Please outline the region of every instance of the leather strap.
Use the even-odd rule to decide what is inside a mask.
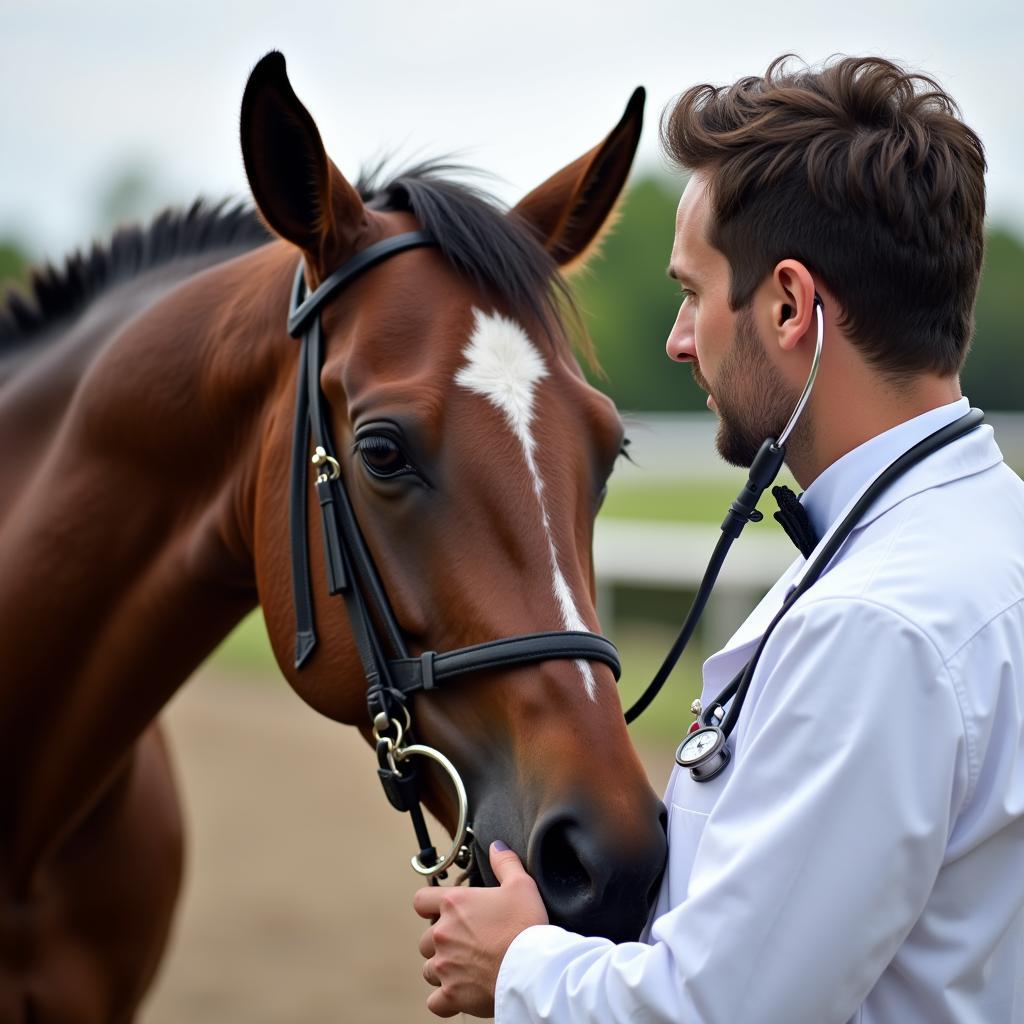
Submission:
[[[296,630],[294,663],[296,669],[300,669],[315,649],[317,642],[314,618],[311,582],[308,568],[309,562],[307,529],[308,413],[307,375],[305,371],[305,352],[306,342],[304,338],[297,380],[290,476],[289,528],[292,571],[293,602],[295,610]],[[297,280],[301,282],[302,269],[300,265]]]
[[[362,251],[326,279],[309,297],[305,296],[304,265],[300,262],[294,277],[288,323],[289,335],[302,337],[294,419],[290,493],[290,529],[293,593],[296,615],[295,668],[301,668],[316,648],[317,640],[310,579],[307,528],[309,438],[312,431],[314,443],[333,455],[334,450],[328,419],[324,412],[319,377],[323,360],[323,343],[319,314],[324,304],[341,288],[372,267],[402,251],[437,244],[429,232],[416,231],[383,240]],[[365,582],[386,630],[395,657],[406,655],[400,632],[343,488],[331,480],[316,485],[325,545],[329,592],[346,594],[353,629],[371,688],[379,683],[382,658],[375,655],[375,632],[363,599],[349,583],[353,568]],[[358,564],[345,568],[351,559]],[[356,612],[355,604],[365,605]]]
[[[600,661],[610,667],[617,681],[622,673],[617,648],[606,638],[594,633],[579,631],[542,632],[492,641],[441,654],[427,652],[418,658],[407,658],[391,661],[388,666],[392,685],[403,694],[429,689],[460,676],[480,671],[513,667],[554,659],[576,659]]]
[[[304,291],[304,278],[301,265],[293,288],[291,307],[288,319],[288,334],[296,339],[307,331],[328,299],[364,272],[400,252],[414,248],[437,245],[436,239],[428,231],[414,231],[385,239],[371,245],[354,256],[328,277],[309,295],[302,300],[298,290],[300,282]]]
[[[315,488],[319,505],[329,593],[342,595],[366,681],[368,698],[375,711],[393,712],[387,695],[395,693],[388,675],[388,660],[374,621],[380,622],[392,658],[405,658],[407,654],[402,635],[359,528],[344,486],[324,466],[316,479]],[[323,341],[320,320],[315,318],[303,339],[298,396],[295,431],[303,440],[294,446],[292,474],[292,569],[297,618],[296,668],[306,661],[317,643],[312,607],[302,605],[302,594],[311,593],[308,553],[305,542],[307,497],[308,445],[310,433],[314,444],[333,456],[334,448],[319,381],[323,358]],[[293,541],[300,531],[303,539],[302,551]]]

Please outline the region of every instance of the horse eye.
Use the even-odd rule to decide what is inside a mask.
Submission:
[[[414,468],[399,445],[391,438],[385,435],[369,434],[356,440],[355,446],[367,470],[378,478],[387,479],[414,472]]]

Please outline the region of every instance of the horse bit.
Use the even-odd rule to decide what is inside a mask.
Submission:
[[[324,351],[320,314],[327,301],[365,271],[403,251],[439,244],[429,232],[418,230],[382,240],[355,254],[307,296],[302,261],[294,277],[287,327],[290,337],[302,339],[296,398],[290,484],[290,532],[293,594],[296,616],[295,668],[301,669],[317,646],[307,540],[308,446],[312,434],[312,457],[324,544],[328,593],[342,596],[365,676],[367,704],[378,761],[378,775],[388,800],[398,811],[409,812],[420,849],[410,860],[415,871],[437,885],[454,863],[469,876],[474,864],[474,842],[466,788],[455,766],[443,753],[427,745],[411,742],[412,724],[408,698],[420,691],[428,693],[443,683],[476,672],[525,665],[553,659],[592,659],[608,665],[618,680],[621,670],[616,648],[606,637],[586,631],[551,631],[503,638],[442,653],[427,651],[416,657],[410,656],[396,618],[354,514],[335,451],[320,382]],[[451,850],[441,857],[433,847],[422,811],[416,757],[431,760],[449,777],[456,795],[458,814]]]

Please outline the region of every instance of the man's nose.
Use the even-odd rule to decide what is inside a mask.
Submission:
[[[697,357],[694,336],[692,317],[684,305],[680,309],[675,322],[666,342],[666,351],[669,358],[674,361],[681,362],[695,361]]]

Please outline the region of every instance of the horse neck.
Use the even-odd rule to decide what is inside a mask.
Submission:
[[[0,524],[0,620],[10,641],[0,646],[0,696],[5,709],[0,725],[0,835],[17,837],[18,853],[6,852],[24,867],[39,858],[64,824],[83,809],[176,688],[256,601],[250,545],[253,493],[262,423],[278,394],[292,346],[283,329],[292,260],[281,246],[267,246],[190,278],[139,313],[131,293],[121,297],[126,321],[83,362],[62,414],[44,427],[25,430],[34,456],[16,481],[5,477],[5,491],[18,496]],[[103,322],[109,310],[97,309],[94,317]]]

